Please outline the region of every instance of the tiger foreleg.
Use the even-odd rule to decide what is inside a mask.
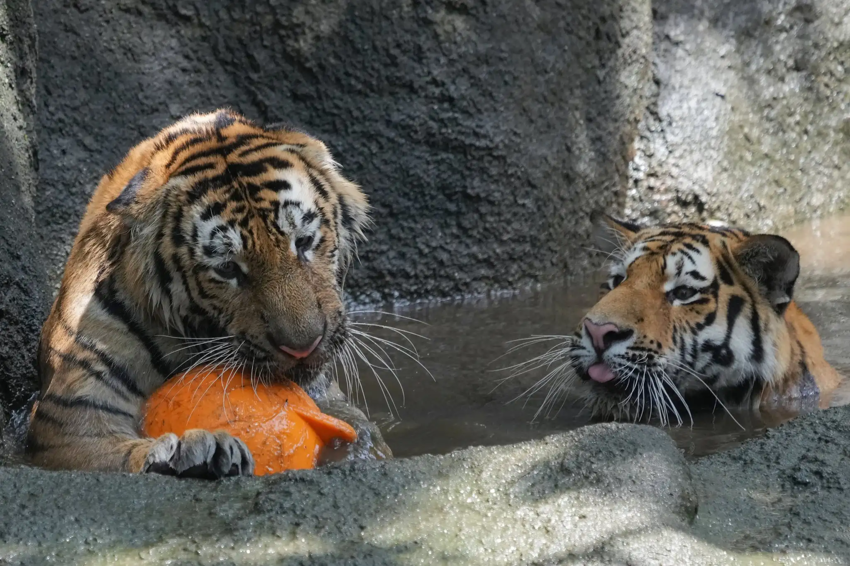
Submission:
[[[122,415],[101,415],[96,419],[81,419],[64,408],[57,411],[55,406],[37,407],[32,416],[27,443],[27,450],[31,463],[47,468],[140,473],[153,473],[183,477],[198,477],[214,479],[231,476],[253,476],[254,466],[253,457],[244,442],[223,431],[212,432],[198,429],[188,430],[180,437],[169,433],[156,438],[141,438]]]
[[[376,460],[387,459],[393,457],[392,451],[385,441],[378,426],[373,422],[360,410],[348,401],[336,382],[330,381],[322,392],[316,396],[317,404],[323,412],[340,419],[351,425],[357,433],[357,439],[347,450],[349,459]]]

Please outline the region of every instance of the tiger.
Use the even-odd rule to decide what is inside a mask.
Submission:
[[[660,420],[662,424],[681,423],[692,410],[729,404],[766,407],[790,403],[823,406],[843,378],[826,362],[818,331],[792,298],[799,271],[799,255],[790,242],[778,235],[757,234],[715,223],[708,225],[681,223],[646,227],[598,212],[591,216],[595,248],[610,257],[610,268],[597,303],[588,310],[563,349],[566,370],[558,387],[575,391],[597,417],[637,421]]]
[[[229,355],[228,363],[272,379],[284,375],[318,397],[337,401],[342,392],[328,376],[329,367],[349,336],[342,288],[347,269],[370,220],[368,199],[359,186],[343,177],[325,144],[310,135],[282,125],[260,126],[229,109],[187,116],[131,149],[117,167],[103,176],[87,207],[65,267],[58,294],[42,330],[37,359],[41,387],[31,417],[24,451],[32,463],[44,468],[163,474],[201,477],[252,476],[254,459],[243,441],[221,431],[195,430],[149,438],[139,431],[143,408],[151,393],[195,361],[220,362],[223,356],[199,355],[196,345],[211,343]],[[380,437],[374,426],[367,432]]]

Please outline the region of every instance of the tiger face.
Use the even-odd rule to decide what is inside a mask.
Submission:
[[[235,349],[236,357],[227,363],[243,366],[259,377],[284,375],[304,385],[310,383],[333,357],[347,336],[341,286],[357,238],[361,237],[368,210],[367,200],[357,186],[341,177],[324,144],[302,133],[256,126],[238,115],[223,111],[211,115],[192,116],[174,125],[136,150],[104,181],[124,189],[105,207],[129,227],[124,276],[141,284],[122,286],[139,290],[138,303],[148,305],[149,315],[181,336],[224,339]]]
[[[751,392],[769,384],[777,384],[788,376],[793,351],[785,316],[799,271],[798,253],[782,237],[765,235],[752,236],[741,230],[686,224],[644,228],[601,215],[594,216],[596,245],[612,257],[609,274],[600,301],[586,313],[568,351],[579,386],[596,413],[633,420],[658,417],[664,423],[673,415],[679,419],[700,399],[711,400],[736,392]]]

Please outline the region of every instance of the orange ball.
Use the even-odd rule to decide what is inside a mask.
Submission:
[[[322,448],[336,438],[353,443],[357,438],[356,432],[349,424],[323,413],[304,390],[289,380],[267,385],[253,385],[249,376],[218,367],[201,367],[164,384],[148,400],[143,423],[143,432],[152,438],[170,432],[179,436],[189,429],[223,430],[244,441],[251,451],[255,461],[255,475],[265,475],[292,469],[307,469],[315,467]]]

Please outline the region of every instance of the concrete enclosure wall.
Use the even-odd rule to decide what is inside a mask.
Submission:
[[[4,424],[8,409],[19,407],[28,399],[35,388],[34,355],[41,324],[45,317],[48,298],[46,277],[38,245],[40,228],[36,227],[34,205],[36,201],[35,89],[36,37],[31,7],[27,0],[0,1],[0,425]]]
[[[39,215],[57,229],[45,242],[54,274],[59,270],[88,197],[99,179],[131,146],[185,113],[229,105],[256,120],[292,122],[327,142],[348,176],[363,185],[374,205],[375,229],[360,250],[361,265],[348,277],[348,288],[354,299],[450,296],[518,286],[567,272],[582,248],[574,237],[587,226],[586,217],[594,207],[613,207],[626,178],[629,147],[642,111],[642,91],[649,74],[651,23],[649,0],[545,0],[540,2],[441,0],[414,2],[397,0],[300,2],[205,0],[105,2],[45,0],[35,6],[42,44],[40,61],[42,162]]]
[[[635,157],[631,163],[626,213],[633,218],[659,221],[714,217],[755,229],[777,230],[799,220],[840,210],[847,204],[850,191],[850,1],[840,0],[654,0],[653,80],[647,82],[647,105],[635,144]]]

